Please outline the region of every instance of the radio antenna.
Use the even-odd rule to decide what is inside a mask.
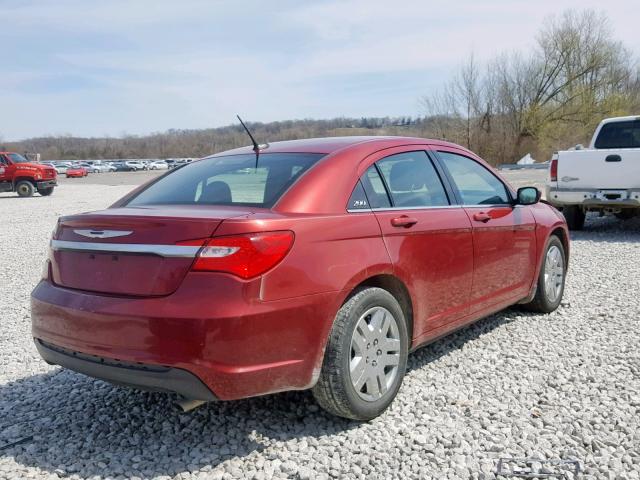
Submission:
[[[253,146],[253,151],[255,152],[256,156],[255,169],[257,169],[258,165],[259,155],[260,151],[260,147],[256,141],[252,134],[239,115],[236,115],[242,126],[250,138],[252,142]]]

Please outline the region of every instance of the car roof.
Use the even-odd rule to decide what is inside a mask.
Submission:
[[[411,137],[393,136],[344,136],[340,137],[328,137],[281,141],[269,143],[267,147],[260,150],[261,153],[315,153],[330,154],[358,144],[372,144],[369,146],[374,147],[378,144],[383,148],[411,144],[429,144],[449,146],[460,148],[459,146],[451,143],[440,140]],[[211,155],[212,157],[219,156],[247,154],[253,153],[253,146],[246,146]]]

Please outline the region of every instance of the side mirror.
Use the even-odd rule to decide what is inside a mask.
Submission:
[[[541,192],[535,187],[522,187],[517,190],[516,204],[525,205],[531,205],[539,202],[541,196]]]

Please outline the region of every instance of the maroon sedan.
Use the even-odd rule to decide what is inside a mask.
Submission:
[[[336,415],[363,420],[374,418],[389,406],[401,386],[409,352],[467,324],[519,302],[538,313],[555,311],[562,298],[569,251],[569,235],[562,214],[540,200],[540,194],[533,186],[514,191],[492,168],[468,150],[446,142],[413,138],[383,137],[350,137],[281,142],[262,148],[257,159],[250,147],[224,152],[171,171],[132,192],[105,210],[60,218],[53,236],[45,275],[32,294],[33,335],[40,354],[48,362],[118,384],[177,393],[186,398],[205,401],[237,399],[287,390],[311,389],[320,405]]]

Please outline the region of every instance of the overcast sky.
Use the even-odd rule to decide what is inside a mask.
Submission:
[[[122,0],[101,1],[79,0],[34,1],[24,0],[0,0],[0,139],[13,140],[50,134],[69,134],[87,136],[142,134],[174,128],[201,128],[233,124],[237,112],[252,122],[300,118],[422,115],[419,100],[446,80],[472,51],[481,60],[501,51],[529,49],[546,16],[574,7],[606,11],[618,38],[638,54],[638,20],[640,12],[639,0],[562,0],[332,1],[302,1]]]

